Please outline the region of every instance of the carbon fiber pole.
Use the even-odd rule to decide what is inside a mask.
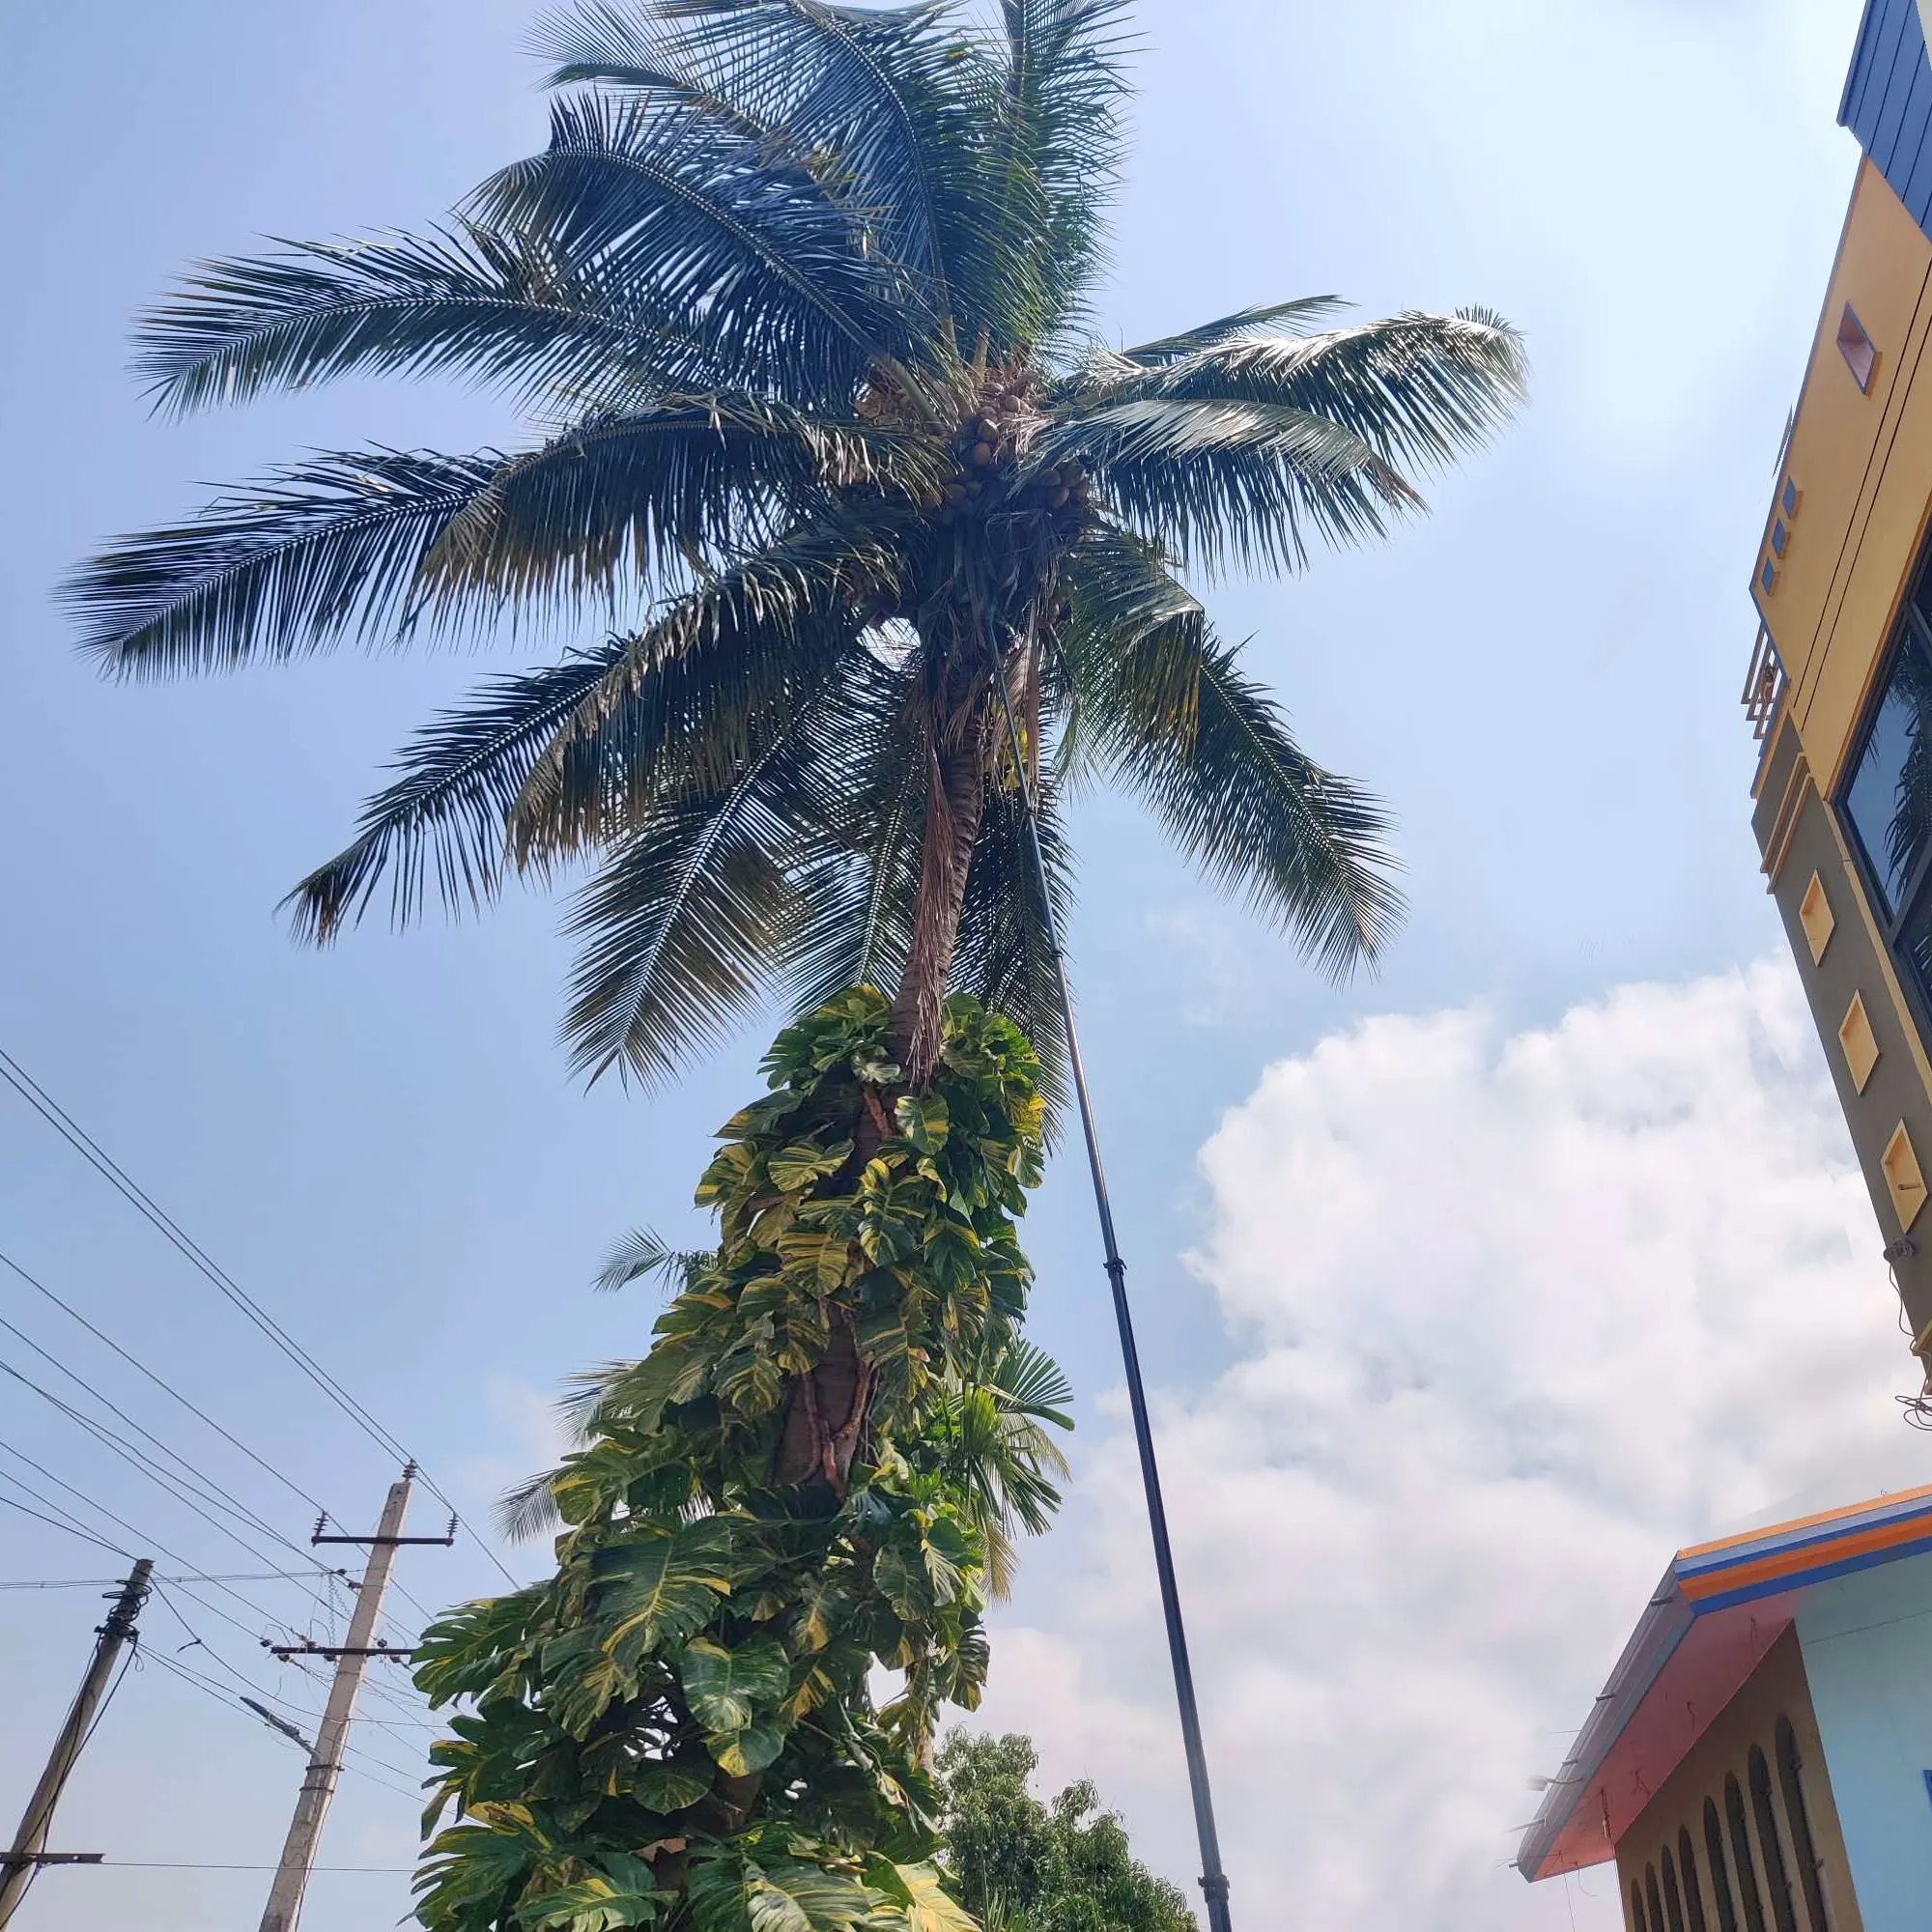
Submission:
[[[1157,1464],[1125,1283],[1125,1264],[1119,1248],[1070,997],[1070,991],[1037,829],[1036,803],[1003,665],[995,664],[994,678],[1001,696],[1011,753],[1025,805],[1028,835],[1064,1021],[1071,1077],[1088,1155],[1104,1257],[1127,1383],[1185,1754],[1202,1865],[1200,1884],[1207,1905],[1209,1932],[1232,1932],[1228,1880],[1221,1861],[1209,1779]]]

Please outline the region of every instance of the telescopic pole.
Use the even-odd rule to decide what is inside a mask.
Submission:
[[[1232,1932],[1228,1879],[1222,1867],[1208,1768],[1157,1464],[1125,1283],[1125,1264],[1119,1248],[1070,997],[1070,989],[1038,834],[1037,805],[1004,668],[995,660],[994,679],[999,689],[1015,771],[1025,808],[1027,832],[1065,1029],[1069,1066],[1088,1156],[1104,1258],[1126,1378],[1186,1759],[1202,1865],[1200,1884],[1207,1905],[1210,1932]]]

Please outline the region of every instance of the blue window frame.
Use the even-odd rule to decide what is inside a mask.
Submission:
[[[1920,1007],[1921,1024],[1932,1016],[1932,567],[1924,567],[1897,623],[1883,676],[1861,731],[1835,804],[1861,869],[1876,916]]]

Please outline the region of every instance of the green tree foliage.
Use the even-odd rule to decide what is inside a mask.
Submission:
[[[1013,1026],[964,997],[948,1003],[941,1055],[924,1093],[909,1094],[888,1051],[890,1002],[861,988],[781,1033],[765,1063],[771,1091],[728,1122],[696,1196],[720,1217],[717,1249],[679,1257],[639,1236],[612,1266],[617,1277],[668,1272],[676,1286],[648,1356],[595,1377],[582,1392],[582,1445],[513,1503],[524,1519],[558,1521],[556,1573],[539,1586],[462,1607],[429,1630],[418,1652],[417,1684],[451,1718],[452,1740],[436,1746],[438,1833],[421,1882],[420,1918],[437,1932],[601,1932],[637,1925],[703,1932],[957,1932],[971,1925],[934,1868],[939,1799],[928,1769],[941,1710],[977,1705],[988,1662],[981,1618],[1015,1530],[1043,1528],[1059,1501],[1048,1428],[1066,1425],[1060,1376],[1019,1334],[1031,1277],[1014,1226],[1039,1172],[1041,1109],[1035,1054]],[[899,1688],[879,1707],[870,1685],[881,1670]]]
[[[1515,333],[1481,310],[1344,323],[1327,298],[1273,302],[1123,351],[1098,339],[1088,306],[1106,260],[1106,204],[1121,162],[1125,0],[1002,0],[983,14],[939,0],[885,8],[802,0],[574,0],[539,28],[556,96],[548,149],[493,175],[441,228],[206,264],[142,322],[138,360],[162,410],[186,412],[355,375],[487,384],[528,411],[523,445],[455,456],[375,446],[311,456],[104,553],[70,585],[89,647],[112,675],[151,678],[286,659],[354,639],[416,643],[477,628],[557,641],[546,663],[484,684],[408,745],[350,843],[292,895],[298,929],[327,939],[378,900],[408,922],[434,896],[459,910],[495,895],[506,873],[595,866],[569,921],[583,945],[567,1026],[582,1065],[656,1079],[774,995],[800,1010],[859,982],[895,989],[895,1054],[918,1089],[932,1067],[949,986],[1011,1015],[1043,1055],[1051,1101],[1064,1043],[999,692],[1017,708],[1057,893],[1068,882],[1058,800],[1076,776],[1136,792],[1182,851],[1338,973],[1380,945],[1400,904],[1374,802],[1312,759],[1181,578],[1230,567],[1299,569],[1312,542],[1372,539],[1422,504],[1417,479],[1485,436],[1516,404],[1524,367]]]
[[[1029,1786],[1038,1756],[1028,1737],[1010,1734],[997,1738],[955,1731],[938,1754],[937,1771],[946,1843],[944,1866],[955,1895],[994,1932],[1194,1932],[1196,1922],[1180,1891],[1135,1861],[1118,1818],[1103,1810],[1095,1788],[1085,1779],[1065,1787],[1048,1805],[1033,1796]]]

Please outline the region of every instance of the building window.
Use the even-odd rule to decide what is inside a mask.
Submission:
[[[1766,1757],[1759,1746],[1751,1746],[1747,1765],[1752,1808],[1777,1932],[1798,1932],[1790,1881],[1772,1800],[1771,1776]]]
[[[1649,1920],[1654,1932],[1665,1932],[1665,1919],[1661,1898],[1657,1867],[1654,1863],[1647,1866],[1645,1876],[1645,1889],[1649,1911]]]
[[[1661,1856],[1663,1904],[1669,1932],[1686,1932],[1682,1901],[1676,1869],[1670,1849],[1666,1846]]]
[[[1837,798],[1839,815],[1849,830],[1876,915],[1895,954],[1904,962],[1921,1003],[1932,1001],[1932,626],[1926,612],[1932,606],[1932,569],[1923,568],[1899,622],[1884,681]]]
[[[1861,391],[1868,391],[1877,366],[1878,355],[1877,348],[1848,301],[1844,306],[1835,336],[1836,344]]]
[[[1722,1831],[1716,1803],[1707,1797],[1703,1808],[1703,1821],[1708,1862],[1720,1932],[1739,1932],[1737,1914],[1726,1862]]]
[[[1689,1920],[1690,1932],[1709,1932],[1692,1842],[1688,1829],[1680,1829],[1678,1843],[1678,1856],[1684,1889],[1684,1901]]]
[[[1647,1923],[1644,1912],[1640,1883],[1634,1878],[1631,1885],[1631,1924],[1634,1932],[1648,1932]]]
[[[1830,1932],[1818,1857],[1804,1792],[1801,1763],[1794,1727],[1786,1717],[1780,1717],[1776,1724],[1775,1740],[1779,1780],[1792,1837],[1794,1857],[1812,1932]]]
[[[1727,1775],[1724,1785],[1724,1805],[1744,1918],[1747,1932],[1768,1932],[1758,1886],[1742,1790],[1734,1775]]]

